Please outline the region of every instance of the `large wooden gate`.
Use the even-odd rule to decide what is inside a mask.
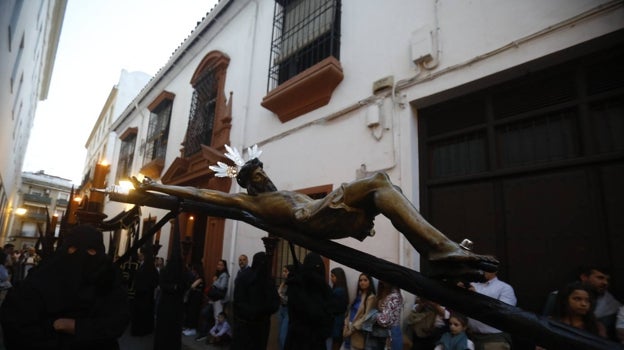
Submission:
[[[422,212],[431,223],[457,242],[467,236],[474,241],[476,251],[497,255],[502,261],[501,279],[508,281],[516,290],[520,307],[539,313],[548,293],[575,278],[578,267],[583,264],[605,265],[612,269],[612,290],[621,298],[624,294],[624,255],[618,252],[624,251],[624,90],[624,48],[620,35],[619,43],[602,51],[545,69],[537,70],[530,65],[522,68],[524,76],[485,89],[423,108],[418,111],[420,138]]]

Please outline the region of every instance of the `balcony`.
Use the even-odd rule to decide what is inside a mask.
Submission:
[[[67,206],[69,202],[68,200],[64,199],[57,199],[56,204],[56,206],[68,207]]]
[[[24,194],[23,197],[24,202],[32,202],[36,203],[47,204],[47,205],[51,204],[51,198],[35,194]]]
[[[283,123],[328,104],[331,98],[333,92],[344,77],[342,68],[340,63],[335,57],[328,57],[294,77],[280,85],[266,95],[261,103],[262,106],[276,114],[281,122]]]
[[[47,219],[47,215],[44,213],[37,213],[27,212],[24,216],[24,218],[35,221],[46,221]]]

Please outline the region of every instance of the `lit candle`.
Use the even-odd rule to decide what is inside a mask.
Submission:
[[[106,177],[109,169],[109,165],[104,161],[96,164],[94,174],[92,185],[92,188],[101,189],[105,188]],[[91,191],[91,202],[96,204],[93,211],[101,212],[101,210],[105,194],[95,191]]]
[[[56,214],[54,214],[51,219],[50,226],[51,231],[53,234],[56,230],[56,227],[58,219],[58,215]]]
[[[69,204],[69,209],[68,207],[69,212],[68,217],[68,222],[69,224],[73,224],[77,223],[76,210],[77,212],[78,207],[80,204],[82,199],[79,197],[74,197],[72,201]]]
[[[161,232],[159,229],[156,233],[156,235],[155,239],[156,243],[159,243],[161,234]]]
[[[192,237],[193,231],[194,221],[194,217],[190,215],[187,221],[186,232],[186,237]]]
[[[109,164],[105,161],[99,162],[101,163],[96,164],[93,181],[93,187],[97,188],[102,189],[105,187],[105,179],[109,169]]]

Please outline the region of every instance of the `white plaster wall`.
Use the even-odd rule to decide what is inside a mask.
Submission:
[[[484,77],[584,42],[624,27],[624,11],[621,2],[611,1],[558,0],[545,2],[536,0],[519,1],[438,2],[437,10],[439,26],[439,65],[433,69],[403,77],[401,82],[410,85],[402,90],[408,101],[416,100]]]
[[[119,80],[117,85],[118,91],[114,106],[113,120],[109,121],[109,126],[119,116],[145,86],[152,77],[149,74],[139,71],[130,72],[124,69],[122,69]]]

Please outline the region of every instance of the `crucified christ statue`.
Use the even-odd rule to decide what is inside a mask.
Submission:
[[[475,254],[447,237],[425,220],[409,200],[404,196],[399,187],[393,185],[386,173],[378,173],[366,178],[343,184],[323,198],[315,199],[294,191],[278,191],[263,169],[263,164],[256,157],[243,164],[235,176],[240,186],[247,189],[247,193],[227,193],[220,191],[190,187],[163,185],[146,178],[142,183],[134,179],[136,189],[144,191],[156,191],[174,196],[243,210],[272,226],[287,227],[319,239],[337,239],[351,237],[361,240],[373,235],[374,218],[380,214],[386,216],[418,252],[428,259],[431,266],[460,267],[459,274],[472,273],[478,270],[495,270],[499,262],[492,256]]]

